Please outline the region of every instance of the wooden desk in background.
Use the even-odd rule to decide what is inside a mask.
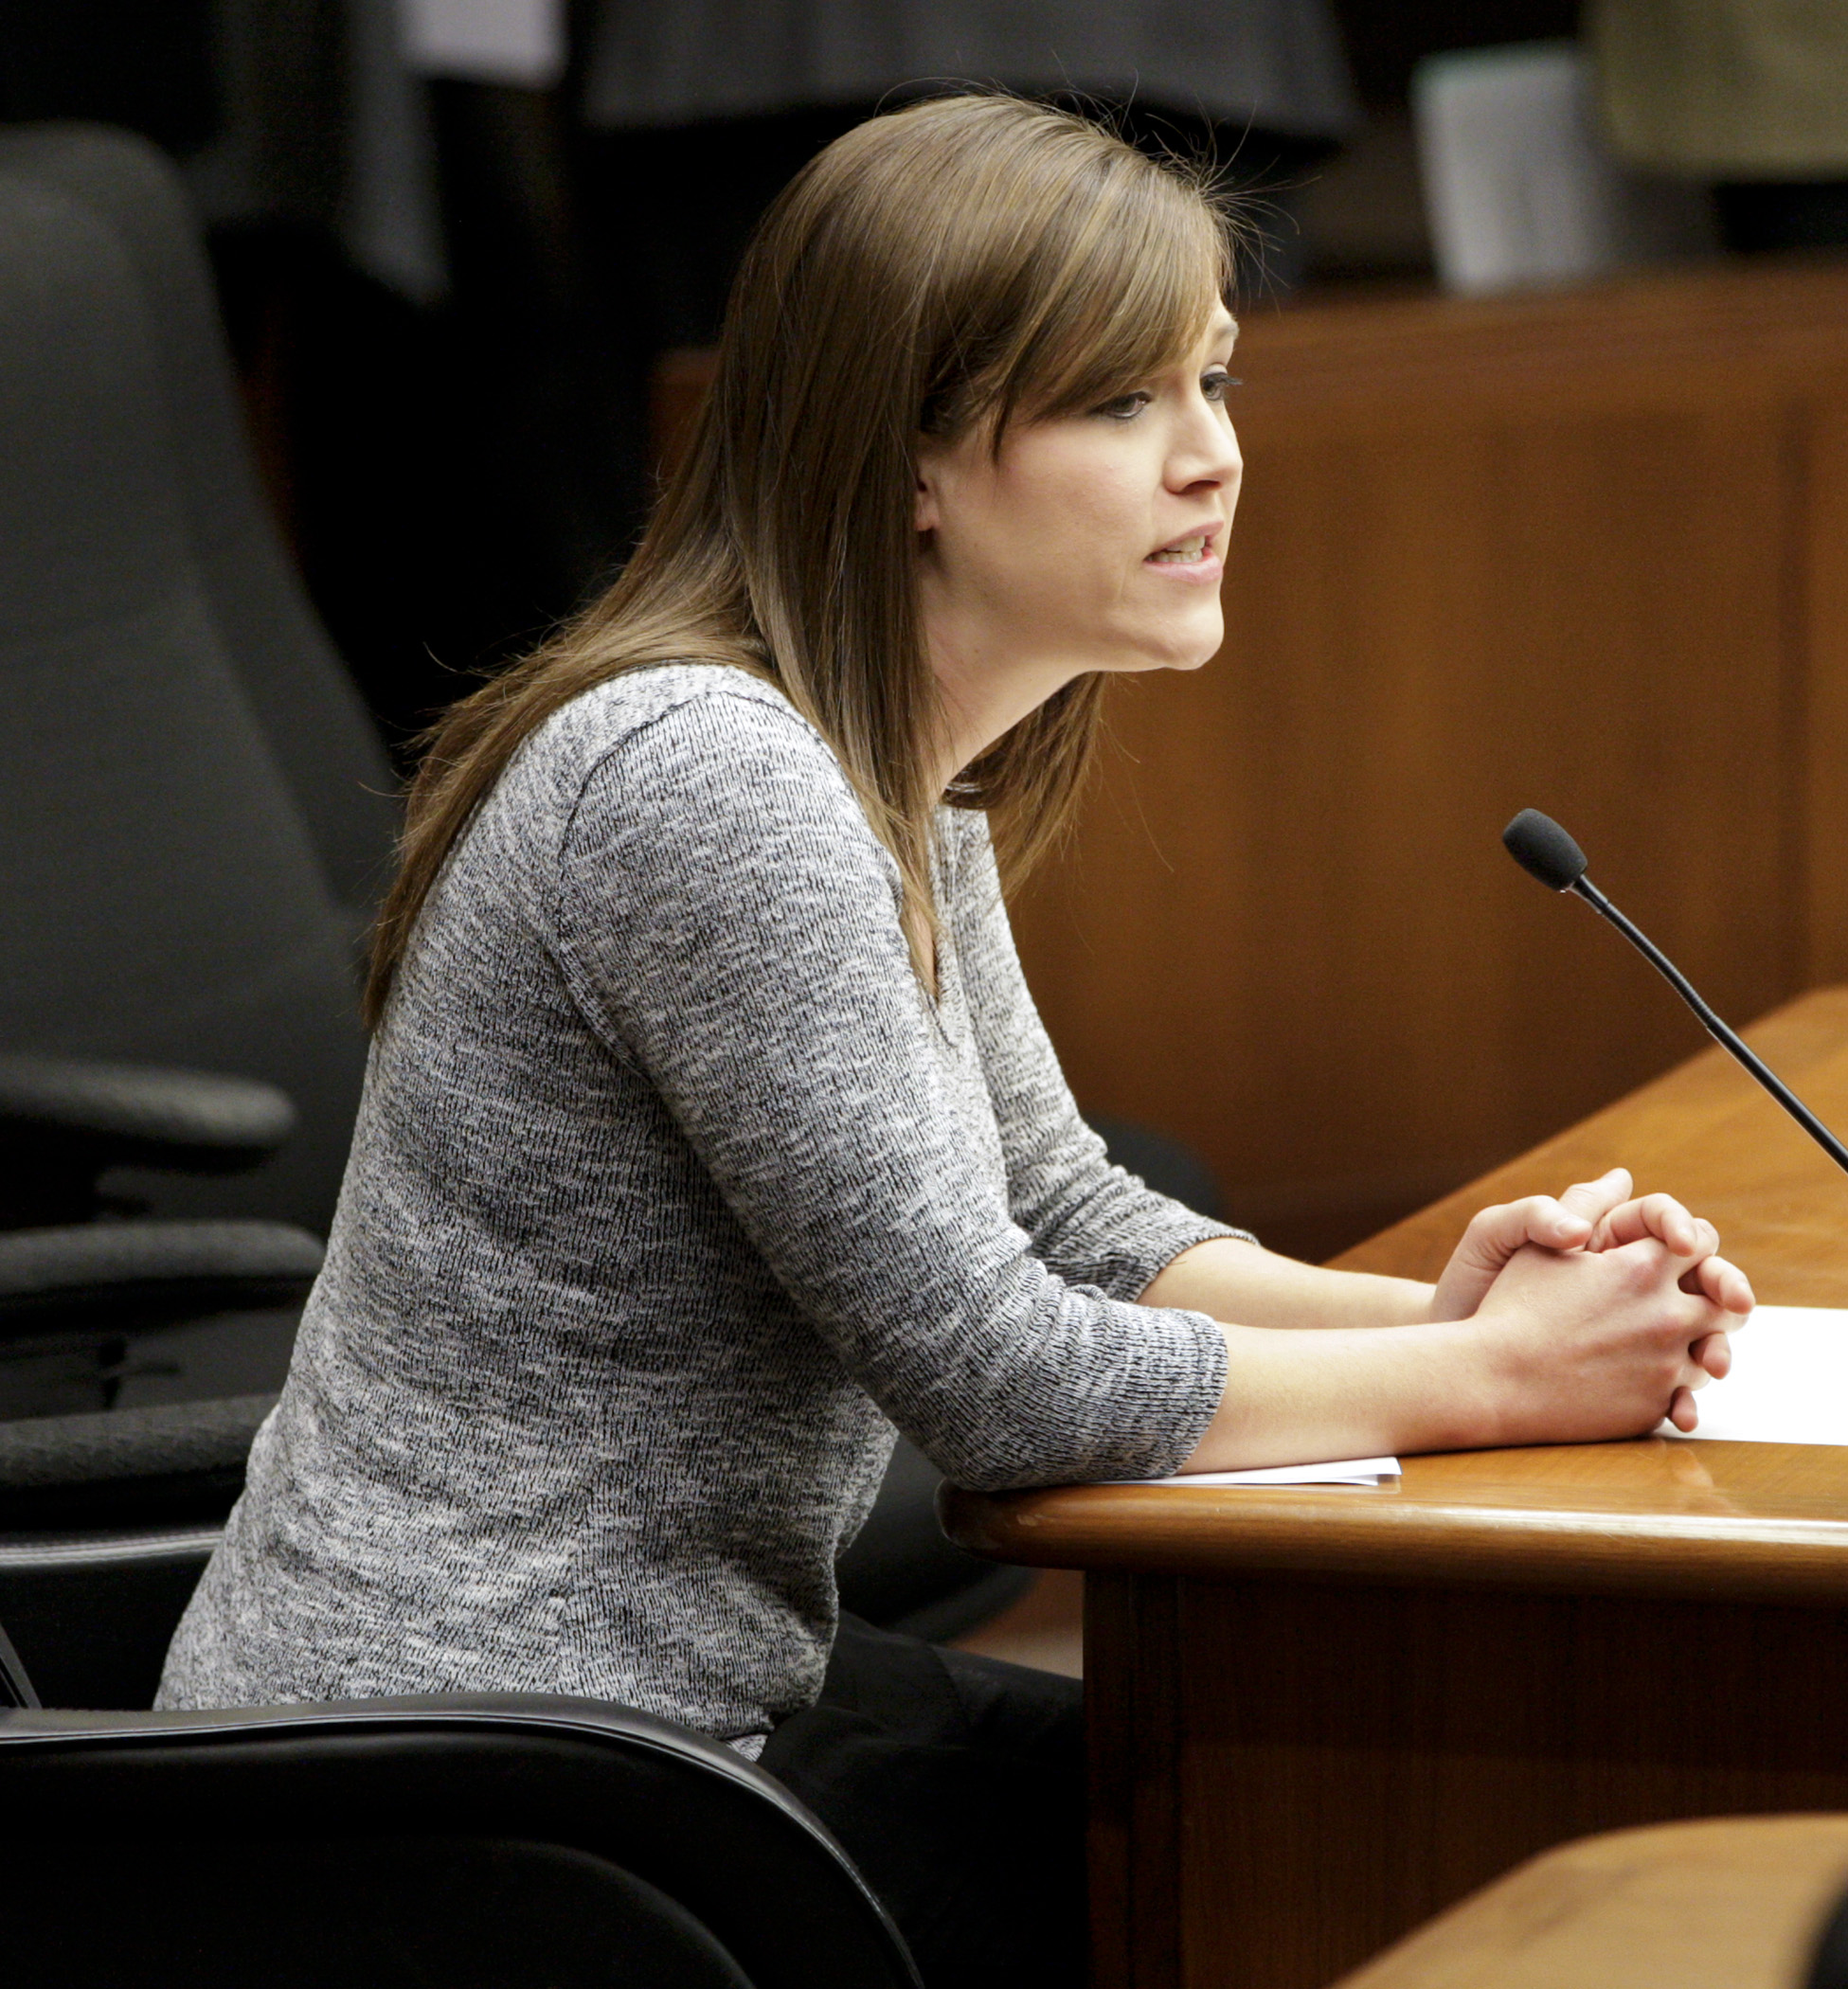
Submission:
[[[1085,1570],[1096,1989],[1317,1989],[1535,1852],[1594,1832],[1685,1818],[1848,1808],[1848,1449],[1654,1440],[1410,1459],[1397,1490],[1085,1487],[1003,1496],[951,1495],[945,1512],[954,1537],[999,1559]],[[1431,1278],[1475,1207],[1594,1175],[1619,1160],[1712,1216],[1766,1302],[1848,1305],[1848,1181],[1727,1058],[1713,1049],[1339,1260],[1352,1267]],[[1827,1120],[1848,1121],[1848,988],[1806,995],[1748,1031],[1756,1048]]]

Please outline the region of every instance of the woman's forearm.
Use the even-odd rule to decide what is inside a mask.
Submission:
[[[1278,1255],[1251,1244],[1217,1238],[1190,1248],[1165,1266],[1140,1296],[1141,1304],[1203,1312],[1223,1323],[1269,1328],[1353,1328],[1404,1325],[1428,1319],[1433,1287],[1411,1281],[1325,1269]]]
[[[1427,1325],[1433,1287],[1409,1281],[1323,1269],[1231,1239],[1215,1239],[1186,1250],[1159,1272],[1139,1302],[1202,1312],[1221,1322],[1228,1343],[1228,1379],[1219,1414],[1185,1471],[1214,1470],[1480,1442],[1484,1420],[1464,1378],[1470,1366],[1455,1333]]]
[[[1448,1322],[1408,1326],[1383,1332],[1345,1329],[1313,1335],[1227,1325],[1228,1374],[1220,1407],[1200,1444],[1180,1468],[1185,1472],[1233,1470],[1314,1460],[1476,1447],[1497,1442],[1496,1397],[1466,1326]]]
[[[1604,1251],[1558,1252],[1527,1245],[1514,1254],[1475,1313],[1466,1318],[1313,1333],[1277,1331],[1247,1323],[1223,1325],[1228,1355],[1225,1388],[1211,1422],[1183,1471],[1235,1469],[1315,1460],[1497,1445],[1600,1441],[1642,1434],[1669,1414],[1684,1431],[1694,1426],[1693,1390],[1726,1364],[1702,1364],[1731,1317],[1726,1290],[1682,1290],[1687,1260],[1650,1237]]]

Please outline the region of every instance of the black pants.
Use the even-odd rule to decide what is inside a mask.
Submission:
[[[819,1702],[779,1727],[767,1742],[761,1764],[789,1786],[834,1833],[895,1919],[930,1989],[1082,1989],[1085,1979],[1086,1918],[1082,1686],[1073,1679],[941,1648],[843,1616]]]

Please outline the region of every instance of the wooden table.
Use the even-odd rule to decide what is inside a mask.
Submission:
[[[1801,1989],[1811,1967],[1820,1934],[1848,1882],[1848,1817],[1790,1817],[1680,1823],[1598,1837],[1546,1854],[1443,1916],[1338,1984],[1338,1989]]]
[[[954,1538],[997,1559],[1085,1569],[1096,1989],[1316,1989],[1528,1856],[1589,1833],[1687,1818],[1848,1807],[1848,1449],[1650,1440],[1634,1442],[1412,1458],[1397,1488],[1205,1489],[1081,1487],[1000,1496],[952,1494],[944,1511]],[[1432,1277],[1474,1207],[1597,1174],[1619,1159],[1712,1216],[1765,1301],[1848,1305],[1848,1182],[1718,1050],[1711,1051],[1341,1259],[1349,1266]],[[1848,1122],[1848,989],[1804,995],[1749,1032],[1758,1048],[1825,1119]]]

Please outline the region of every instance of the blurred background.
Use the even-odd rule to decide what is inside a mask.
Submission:
[[[1186,1143],[1239,1214],[1286,1248],[1326,1255],[1693,1047],[1656,990],[1494,869],[1493,833],[1515,805],[1551,803],[1724,1007],[1744,1015],[1845,964],[1833,876],[1839,381],[1848,190],[1848,36],[1839,9],[1786,0],[1426,0],[1036,5],[593,0],[73,0],[58,7],[0,7],[0,116],[18,131],[82,119],[142,134],[176,166],[203,237],[265,507],[395,770],[444,703],[565,615],[618,569],[703,385],[732,266],[753,220],[800,161],[876,106],[960,77],[1108,107],[1139,142],[1211,153],[1257,227],[1242,284],[1249,493],[1228,585],[1228,654],[1197,682],[1127,687],[1111,765],[1072,855],[1017,907],[1038,993],[1086,1106]],[[59,1042],[49,1015],[23,1023],[27,1049]]]
[[[879,105],[955,77],[1073,97],[1123,113],[1136,135],[1221,158],[1266,237],[1247,276],[1247,308],[1276,310],[1367,294],[1483,289],[1591,277],[1627,263],[1809,239],[1736,208],[1746,188],[1715,181],[1746,167],[1681,135],[1662,62],[1677,21],[1725,40],[1723,15],[1821,15],[1819,8],[1612,7],[1586,43],[1571,0],[1413,0],[1375,7],[1319,0],[1235,0],[1230,6],[1067,4],[651,6],[629,0],[71,0],[54,9],[13,0],[0,9],[0,114],[11,122],[93,118],[146,134],[179,164],[203,223],[269,495],[322,616],[395,748],[456,690],[453,678],[520,649],[619,564],[645,509],[655,455],[649,390],[665,355],[711,343],[737,253],[761,207],[807,155]],[[1831,125],[1815,163],[1775,145],[1752,165],[1826,178],[1842,140]]]

